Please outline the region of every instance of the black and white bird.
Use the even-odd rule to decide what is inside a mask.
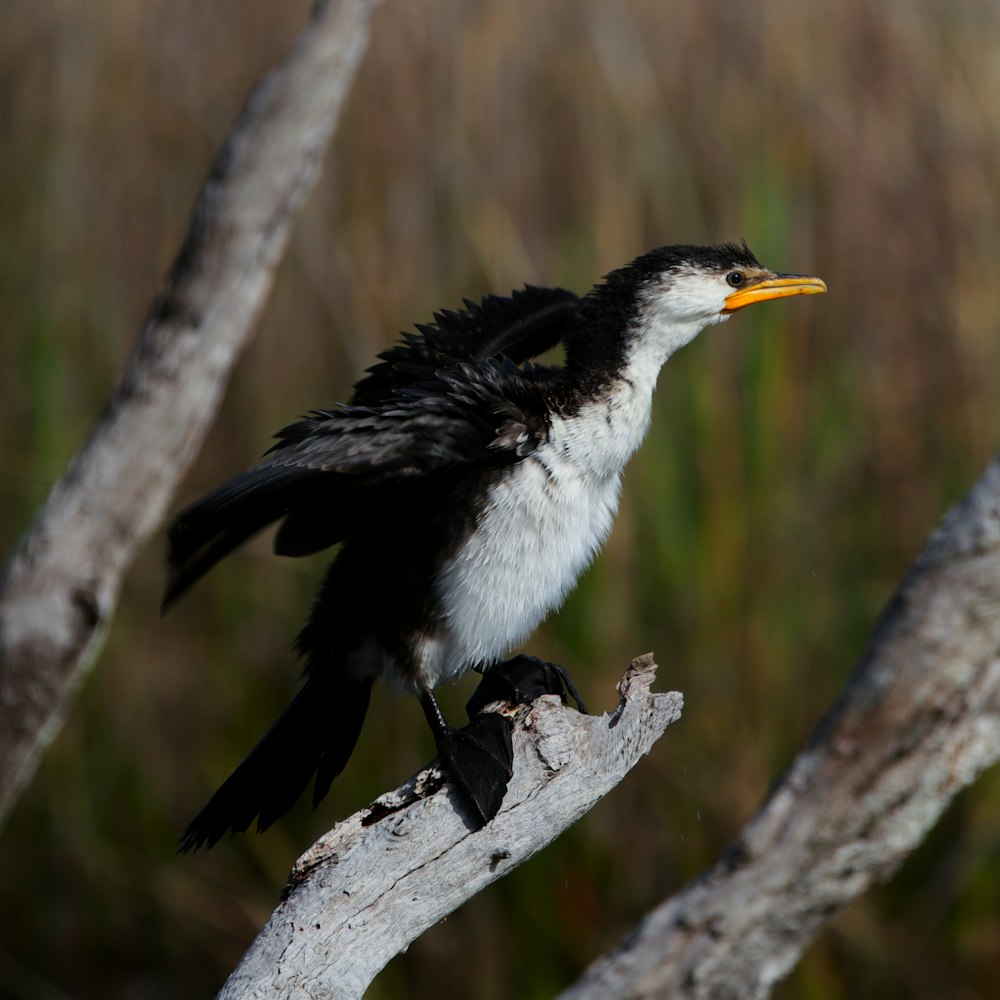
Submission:
[[[262,462],[180,513],[169,534],[169,579],[163,605],[170,605],[217,562],[262,528],[280,521],[273,547],[279,555],[302,556],[340,545],[295,647],[304,662],[304,684],[290,705],[186,829],[181,849],[210,846],[228,831],[245,831],[255,818],[262,830],[291,807],[314,777],[314,804],[322,799],[354,750],[377,679],[420,697],[447,769],[468,798],[477,826],[496,814],[510,773],[491,732],[457,731],[444,721],[432,691],[473,668],[489,675],[564,599],[607,536],[618,505],[621,474],[649,428],[654,387],[664,362],[705,328],[758,301],[826,291],[818,278],[774,273],[761,265],[745,245],[658,247],[612,273],[582,298],[562,289],[526,287],[508,297],[490,296],[457,312],[445,311],[385,352],[354,388],[348,404],[318,411],[284,429]],[[545,367],[529,361],[560,343],[565,350],[565,364]]]

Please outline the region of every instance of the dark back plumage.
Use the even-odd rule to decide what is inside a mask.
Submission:
[[[275,521],[283,520],[274,545],[279,555],[308,555],[342,541],[365,502],[365,490],[391,475],[420,475],[469,458],[496,455],[505,450],[520,456],[539,429],[517,407],[517,365],[556,346],[573,328],[580,299],[564,289],[527,286],[508,297],[488,296],[476,304],[466,300],[463,311],[443,311],[379,355],[379,360],[354,387],[348,405],[314,412],[278,432],[276,441],[260,463],[181,512],[168,534],[169,577],[163,603],[166,609],[215,564],[256,533]]]

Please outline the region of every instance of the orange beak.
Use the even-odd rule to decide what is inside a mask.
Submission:
[[[825,282],[818,278],[799,275],[780,274],[757,282],[736,290],[726,298],[724,312],[728,314],[755,303],[792,296],[824,293],[828,290]]]

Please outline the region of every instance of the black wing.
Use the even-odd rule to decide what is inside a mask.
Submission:
[[[218,561],[259,530],[278,519],[285,519],[274,544],[278,554],[302,555],[325,548],[345,538],[352,531],[353,512],[364,513],[368,492],[403,478],[429,476],[446,471],[508,463],[530,454],[544,438],[547,428],[538,383],[508,360],[458,365],[419,383],[395,388],[391,396],[374,405],[351,405],[329,411],[319,411],[280,432],[278,442],[260,464],[181,512],[168,534],[169,577],[163,604],[169,606]]]
[[[560,343],[574,318],[579,302],[578,296],[564,289],[527,286],[508,296],[486,296],[478,304],[464,299],[465,310],[459,311],[444,310],[435,314],[433,324],[416,326],[417,333],[402,333],[402,342],[380,353],[379,360],[354,387],[351,403],[370,404],[386,399],[399,387],[413,384],[426,377],[429,371],[451,368],[463,362],[480,362],[503,356],[518,364],[540,355]]]

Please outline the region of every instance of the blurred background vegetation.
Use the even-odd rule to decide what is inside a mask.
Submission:
[[[622,512],[606,550],[566,607],[527,646],[567,665],[597,711],[615,704],[613,686],[631,655],[656,650],[663,685],[685,692],[686,714],[619,790],[545,852],[427,934],[377,979],[372,998],[439,997],[445,975],[451,996],[546,998],[625,933],[647,908],[706,868],[742,826],[843,684],[881,607],[936,520],[976,477],[1000,440],[1000,8],[991,3],[766,0],[755,4],[577,0],[386,0],[318,190],[302,215],[253,346],[240,366],[208,444],[177,500],[178,507],[257,459],[273,431],[307,408],[341,399],[376,350],[436,308],[529,282],[585,289],[599,276],[655,244],[746,239],[767,265],[825,277],[830,295],[755,308],[703,337],[670,363],[661,380],[652,435],[626,476]],[[277,561],[261,538],[217,571],[165,621],[158,618],[163,543],[158,537],[131,572],[105,651],[1,840],[0,995],[21,998],[211,996],[269,913],[292,860],[326,827],[408,776],[434,752],[416,703],[378,698],[356,757],[317,814],[303,805],[263,837],[244,836],[194,858],[173,855],[176,835],[295,690],[297,668],[289,649],[325,560]],[[6,0],[0,9],[0,552],[10,548],[97,415],[176,248],[210,159],[257,74],[282,52],[308,14],[308,1]],[[962,796],[896,877],[833,921],[777,995],[786,998],[995,997],[1000,989],[1000,783],[994,772]],[[469,691],[445,693],[455,715]]]

